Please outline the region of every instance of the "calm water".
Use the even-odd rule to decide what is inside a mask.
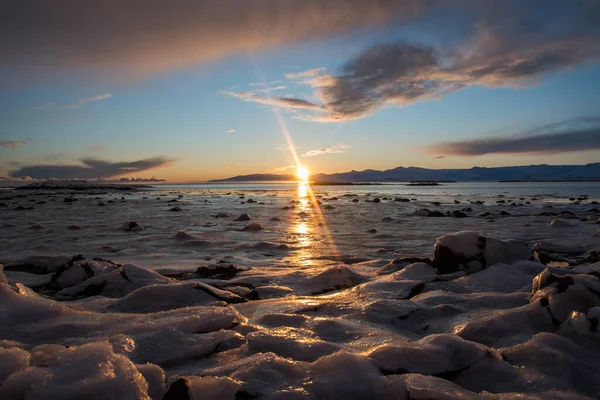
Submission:
[[[495,197],[499,195],[551,197],[561,198],[578,197],[584,195],[594,198],[600,197],[600,182],[505,182],[461,182],[455,183],[440,184],[440,186],[407,186],[407,183],[391,183],[372,185],[351,185],[314,186],[313,191],[318,192],[326,192],[332,194],[348,193],[367,194],[386,196],[397,196],[468,197]],[[236,192],[257,191],[297,191],[298,183],[247,183],[241,184],[219,183],[217,184],[156,185],[157,190],[174,190],[190,192],[215,192],[232,191]]]

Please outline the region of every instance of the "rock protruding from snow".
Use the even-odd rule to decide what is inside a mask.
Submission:
[[[553,273],[548,269],[546,269],[533,280],[530,302],[538,302],[547,308],[552,318],[555,323],[560,323],[566,320],[573,311],[587,313],[590,308],[600,306],[600,280],[597,275],[589,274],[585,273],[581,274],[557,274]],[[600,269],[593,273],[600,275]]]
[[[245,213],[243,214],[242,214],[238,217],[233,220],[235,221],[248,221],[252,219],[249,214]]]
[[[144,230],[144,227],[140,224],[135,221],[128,221],[122,225],[119,229],[125,231],[139,231]]]
[[[262,225],[258,223],[250,223],[243,228],[244,231],[256,232],[264,229]]]
[[[442,274],[452,273],[458,271],[464,271],[468,273],[472,273],[486,268],[497,263],[504,263],[509,264],[518,261],[525,260],[529,260],[532,256],[531,252],[525,243],[514,241],[507,241],[487,236],[482,233],[471,231],[462,231],[456,233],[444,235],[438,238],[435,247],[434,259],[432,265]]]

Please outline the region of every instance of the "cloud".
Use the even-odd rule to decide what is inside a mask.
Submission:
[[[280,90],[285,90],[286,88],[286,86],[276,86],[274,87],[267,87],[263,89],[257,89],[253,92],[260,93],[267,93]]]
[[[157,157],[129,162],[111,162],[90,158],[81,159],[82,165],[40,165],[26,166],[12,172],[9,176],[16,177],[21,177],[28,176],[35,179],[47,179],[51,178],[64,179],[76,178],[81,179],[94,179],[115,177],[120,175],[146,171],[155,168],[168,166],[172,161],[163,157]]]
[[[437,156],[432,159],[434,160],[443,159],[447,157],[444,156]]]
[[[322,155],[327,154],[334,154],[345,153],[345,149],[346,150],[352,147],[349,145],[345,145],[341,144],[343,145],[336,145],[329,148],[323,148],[319,149],[311,150],[301,155],[303,157],[309,157]]]
[[[362,1],[350,0],[254,0],[250,1],[228,0],[179,0],[175,1],[153,0],[111,0],[83,2],[64,0],[49,1],[21,0],[17,2],[0,2],[0,66],[33,77],[41,71],[84,69],[138,76],[220,59],[229,55],[333,36],[353,30],[407,19],[420,11],[422,0],[391,1],[387,0]]]
[[[452,35],[452,41],[443,37],[444,31],[430,27],[439,39],[435,46],[422,43],[411,43],[401,40],[388,43],[378,43],[363,50],[347,61],[336,72],[320,68],[285,75],[289,79],[295,79],[312,88],[320,102],[301,103],[297,108],[293,103],[286,104],[288,109],[312,110],[299,116],[303,119],[324,122],[344,121],[366,117],[386,106],[404,106],[423,101],[437,100],[464,88],[474,86],[519,88],[536,84],[544,76],[587,62],[597,62],[600,58],[600,2],[564,2],[548,0],[544,2],[537,1],[519,2],[513,1],[457,2],[451,11],[464,10],[462,20],[450,13],[443,23],[448,26],[446,31],[462,31],[466,33]],[[263,102],[262,97],[246,96],[245,101]],[[269,98],[270,103],[277,103],[282,98]]]
[[[278,107],[289,109],[323,110],[325,109],[323,106],[317,105],[306,100],[298,98],[282,97],[270,97],[257,95],[256,91],[236,92],[224,91],[223,94],[229,95],[248,102],[253,102]]]
[[[11,149],[15,149],[19,147],[24,144],[28,143],[28,141],[0,141],[0,147],[5,148]]]
[[[230,129],[225,132],[227,133],[234,133],[237,131],[234,129]]]
[[[292,151],[294,150],[301,149],[302,147],[291,145],[285,144],[276,147],[276,150]]]
[[[315,68],[300,72],[284,74],[287,79],[294,80],[299,79],[303,80],[307,78],[313,78],[322,74],[327,71],[327,69],[323,67],[319,67],[321,68]]]
[[[84,104],[90,102],[105,100],[110,98],[114,95],[111,93],[103,94],[84,98],[77,100],[74,104],[61,105],[57,105],[52,102],[46,102],[41,104],[37,106],[32,107],[32,109],[37,110],[41,110],[53,108],[70,109],[77,109],[81,107],[81,104]]]
[[[98,101],[108,99],[112,97],[113,96],[112,93],[105,93],[107,94],[103,94],[89,97],[78,100],[77,103],[81,104],[89,102]]]
[[[297,169],[296,165],[287,165],[289,166],[284,166],[272,169],[270,172],[275,173],[283,173],[292,171]]]
[[[45,102],[31,108],[34,110],[41,110],[55,107],[56,105],[52,102]]]
[[[427,150],[431,153],[462,156],[477,156],[489,154],[552,154],[568,152],[586,151],[600,149],[600,117],[596,118],[582,118],[549,125],[510,136],[447,142],[431,145]]]

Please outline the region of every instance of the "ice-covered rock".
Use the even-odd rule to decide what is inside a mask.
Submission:
[[[66,288],[56,294],[60,297],[85,297],[97,295],[101,295],[107,297],[122,297],[135,290],[142,287],[157,284],[165,284],[173,282],[168,278],[164,277],[154,271],[131,264],[126,264],[119,268],[110,272],[87,279],[74,286]]]
[[[256,286],[254,289],[257,293],[260,299],[280,298],[292,295],[294,292],[292,289],[286,286],[266,285],[262,286]]]
[[[54,276],[52,273],[48,274],[34,274],[26,272],[16,271],[6,271],[5,278],[9,281],[4,283],[14,283],[18,282],[23,284],[28,287],[33,288],[38,288],[47,285],[51,283]]]
[[[344,266],[330,268],[316,275],[309,278],[303,283],[302,287],[313,294],[318,294],[351,287],[355,286],[367,280],[366,278],[352,270],[351,268]]]
[[[246,337],[248,348],[250,352],[272,352],[283,357],[301,361],[314,361],[322,356],[334,353],[343,347],[334,343],[321,340],[311,331],[305,329],[288,327],[282,327],[262,330],[250,333]]]
[[[525,243],[499,239],[487,236],[482,233],[471,231],[462,231],[456,233],[444,235],[438,238],[435,244],[435,248],[434,259],[432,264],[441,274],[445,274],[463,270],[469,273],[475,272],[488,267],[497,263],[505,263],[509,264],[518,261],[531,259],[531,252]]]
[[[422,262],[416,262],[418,263],[413,263],[406,266],[398,272],[393,273],[392,277],[396,280],[410,280],[426,282],[430,282],[436,279],[436,272],[434,268],[427,264]]]
[[[135,313],[144,313],[162,311],[190,306],[211,305],[220,305],[243,302],[245,300],[229,291],[221,290],[201,282],[188,282],[184,283],[162,284],[145,286],[135,290],[124,297],[120,298],[108,308],[113,311]]]
[[[548,383],[556,390],[566,390],[573,389],[580,394],[595,398],[600,392],[600,382],[598,378],[600,371],[600,360],[597,351],[591,351],[584,343],[580,343],[552,333],[539,333],[526,342],[501,351],[503,358],[509,363],[517,367],[534,383]]]
[[[168,391],[162,400],[179,400],[183,399],[194,400],[235,400],[237,393],[241,387],[241,383],[228,377],[217,377],[209,376],[205,377],[193,376],[186,376],[180,378],[171,384]]]
[[[585,313],[592,307],[600,306],[600,280],[597,275],[585,274],[581,274],[569,275],[552,273],[549,269],[546,269],[534,278],[532,288],[531,303],[539,302],[545,306],[552,317],[557,323],[564,321],[573,311],[577,311]]]
[[[539,302],[535,302],[528,305],[507,310],[490,310],[484,315],[478,318],[474,318],[455,327],[454,333],[467,340],[473,341],[496,348],[503,347],[525,342],[532,336],[537,333],[550,331],[554,329],[554,324],[551,316],[547,309]]]
[[[28,272],[39,274],[45,274],[57,271],[59,269],[79,258],[78,256],[66,255],[47,256],[45,255],[34,255],[21,259],[15,260],[5,263],[4,267],[6,271],[10,270]]]
[[[16,371],[22,370],[30,366],[29,365],[31,356],[29,352],[18,347],[12,347],[8,348],[0,348],[0,360],[3,360],[0,364],[0,388],[3,381]]]
[[[52,354],[48,354],[44,364],[26,368],[12,374],[0,385],[0,398],[9,399],[49,399],[82,398],[95,400],[120,398],[148,400],[148,383],[132,362],[125,357],[114,353],[110,345],[105,342],[95,342],[76,347],[56,349]]]
[[[157,365],[149,363],[142,364],[137,364],[136,367],[149,384],[148,393],[149,397],[153,400],[158,400],[162,399],[167,390],[165,382],[166,382],[166,378],[164,370]]]
[[[172,327],[164,327],[147,332],[130,334],[134,346],[125,353],[133,362],[142,363],[149,362],[164,368],[171,368],[195,360],[201,359],[218,352],[231,349],[231,343],[236,343],[236,347],[241,346],[244,342],[243,338],[238,334],[230,330],[223,330],[205,333],[187,333]]]
[[[429,375],[441,375],[463,370],[480,361],[493,359],[501,362],[501,357],[491,349],[478,343],[472,342],[451,334],[440,334],[438,335],[430,335],[416,342],[408,342],[397,345],[392,344],[380,346],[369,353],[369,357],[375,362],[379,369],[387,373],[417,373]]]
[[[357,296],[365,298],[388,299],[395,299],[400,300],[409,299],[418,294],[424,289],[424,283],[420,281],[406,280],[381,279],[368,282],[357,286],[352,289],[352,293],[355,293]]]

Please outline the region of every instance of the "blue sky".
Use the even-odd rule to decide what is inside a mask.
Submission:
[[[126,176],[157,177],[175,181],[201,181],[241,174],[283,172],[295,164],[279,121],[289,130],[299,161],[313,172],[341,172],[353,169],[386,169],[401,165],[434,168],[538,164],[580,164],[600,161],[597,143],[600,94],[599,34],[576,14],[565,22],[563,36],[520,33],[518,51],[507,46],[512,20],[490,30],[493,41],[473,27],[479,27],[486,13],[480,10],[465,12],[470,22],[437,29],[435,9],[424,17],[399,23],[386,20],[362,23],[360,16],[341,33],[325,31],[314,36],[289,39],[279,26],[274,39],[260,37],[258,45],[229,47],[226,40],[216,48],[219,55],[187,61],[187,47],[181,50],[184,61],[163,64],[161,49],[130,60],[127,52],[122,64],[84,52],[79,55],[86,62],[56,62],[39,50],[40,44],[23,42],[32,59],[0,65],[0,175],[17,175],[25,166],[90,166],[81,160],[97,159],[115,164],[154,159],[119,171]],[[516,137],[539,135],[540,141],[558,142],[556,136],[582,133],[575,122],[583,118],[591,118],[576,148],[550,144],[543,152],[521,150],[504,142]],[[502,140],[502,151],[483,153],[455,149],[479,149],[485,140]],[[91,48],[97,42],[112,52],[113,41],[105,45],[104,32],[86,32]],[[564,42],[581,40],[580,53],[573,55]],[[321,68],[316,75],[301,78],[288,75]],[[547,133],[541,127],[561,122],[559,130]],[[457,142],[452,153],[444,150],[443,143]],[[306,83],[310,77],[320,77],[324,83]],[[131,32],[132,42],[141,47],[135,32]],[[472,71],[494,68],[482,76]],[[269,23],[257,28],[269,30]],[[458,5],[455,14],[461,19]]]

